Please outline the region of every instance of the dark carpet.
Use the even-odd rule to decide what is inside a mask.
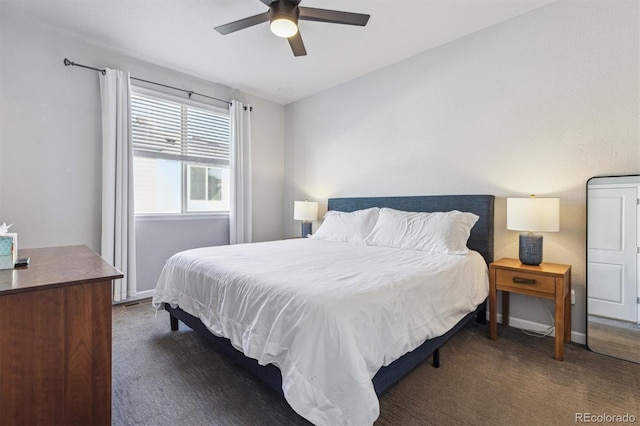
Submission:
[[[381,414],[375,426],[420,425],[575,425],[577,416],[583,419],[600,420],[597,416],[635,415],[635,422],[640,424],[640,365],[591,352],[582,345],[572,344],[565,347],[565,360],[561,362],[553,359],[554,346],[553,337],[539,338],[528,336],[515,329],[499,327],[499,338],[495,342],[488,339],[486,326],[474,325],[464,329],[441,349],[441,368],[435,369],[426,361],[380,398]],[[118,305],[113,310],[113,425],[234,425],[310,425],[290,408],[282,397],[214,350],[208,342],[182,324],[177,332],[170,331],[168,314],[164,311],[155,312],[148,302],[130,306]],[[614,417],[601,417],[606,422]]]

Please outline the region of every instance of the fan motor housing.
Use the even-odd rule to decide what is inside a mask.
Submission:
[[[300,12],[296,4],[285,0],[279,0],[271,3],[270,8],[270,21],[272,21],[281,18],[289,19],[297,24]]]

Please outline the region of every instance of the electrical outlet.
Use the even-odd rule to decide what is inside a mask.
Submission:
[[[575,305],[576,301],[575,290],[572,289],[571,292],[571,305]]]

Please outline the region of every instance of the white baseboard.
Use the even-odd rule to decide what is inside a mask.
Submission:
[[[112,303],[113,305],[117,305],[121,304],[134,302],[140,300],[149,298],[153,297],[153,295],[155,290],[151,289],[153,290],[149,290],[138,292],[137,291],[136,296],[128,297],[127,299]]]
[[[544,332],[548,329],[550,325],[525,320],[510,316],[509,319],[509,325],[512,327],[527,330],[532,330],[540,332]],[[586,334],[577,332],[572,330],[571,333],[571,342],[581,344],[586,344]],[[502,321],[502,315],[498,313],[498,322],[501,323]],[[555,337],[555,328],[551,335]]]

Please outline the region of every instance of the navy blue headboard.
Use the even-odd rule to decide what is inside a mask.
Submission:
[[[374,207],[385,207],[403,211],[420,212],[434,212],[455,210],[474,213],[479,216],[479,220],[473,227],[467,244],[469,248],[479,252],[488,264],[493,261],[494,236],[494,203],[495,197],[491,195],[441,195],[437,196],[417,196],[383,197],[341,198],[329,198],[327,209],[348,212]]]

